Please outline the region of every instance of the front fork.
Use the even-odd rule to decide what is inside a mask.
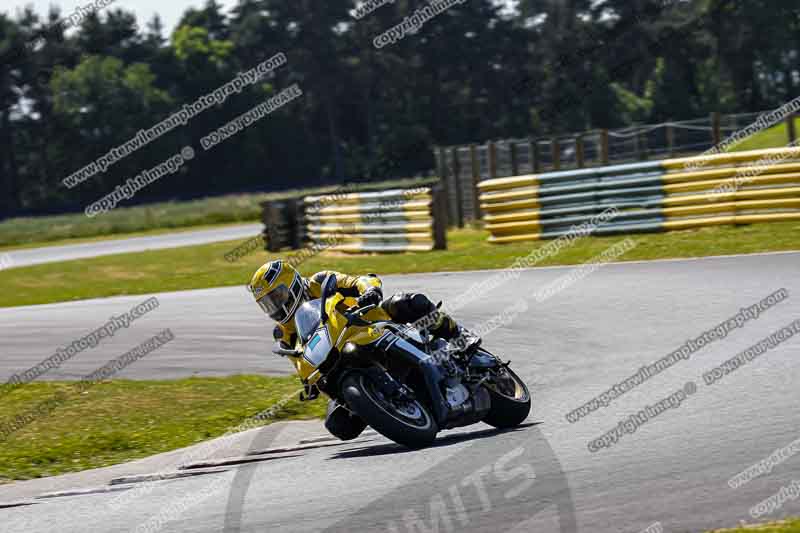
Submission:
[[[419,349],[409,342],[394,334],[387,334],[376,342],[376,347],[385,353],[390,361],[394,359],[402,361],[420,370],[425,381],[432,403],[433,415],[440,427],[444,427],[447,421],[450,410],[448,404],[441,391],[441,384],[445,378],[433,357]]]

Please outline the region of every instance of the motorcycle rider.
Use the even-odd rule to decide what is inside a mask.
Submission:
[[[295,313],[302,303],[320,297],[322,284],[330,273],[336,276],[338,292],[344,297],[347,305],[361,307],[378,304],[395,322],[407,324],[416,323],[432,335],[447,340],[472,337],[469,333],[435,305],[429,298],[420,293],[398,293],[384,300],[381,281],[376,274],[353,276],[331,271],[321,271],[308,278],[303,278],[293,266],[283,260],[275,260],[265,264],[255,272],[248,286],[260,308],[277,323],[273,333],[275,340],[280,342],[282,347],[291,349],[297,341],[294,319]],[[361,419],[331,399],[327,410],[325,426],[335,436],[343,440],[355,439],[367,426]]]

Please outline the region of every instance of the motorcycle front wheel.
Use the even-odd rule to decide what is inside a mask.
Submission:
[[[353,372],[343,380],[341,395],[352,409],[370,426],[381,434],[395,442],[410,448],[423,448],[433,443],[438,432],[438,427],[428,408],[418,400],[408,401],[398,401],[385,396],[365,373]]]

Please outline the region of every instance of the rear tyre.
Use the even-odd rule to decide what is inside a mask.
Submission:
[[[531,397],[528,389],[524,382],[512,371],[508,368],[504,368],[492,382],[487,382],[483,385],[489,392],[491,399],[491,407],[483,422],[500,429],[504,429],[516,427],[526,420],[530,412],[531,406]]]
[[[342,396],[353,410],[373,429],[395,442],[410,448],[420,448],[428,446],[433,443],[438,432],[438,427],[428,408],[417,400],[400,403],[385,397],[365,373],[353,372],[344,379],[341,392]]]

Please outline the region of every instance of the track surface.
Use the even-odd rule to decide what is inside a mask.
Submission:
[[[749,520],[749,509],[800,477],[800,455],[734,491],[726,480],[800,437],[798,338],[792,339],[712,386],[704,385],[701,374],[800,317],[800,254],[773,255],[607,266],[541,304],[530,303],[530,310],[487,336],[486,345],[509,359],[535,392],[534,424],[510,433],[485,432],[486,426],[463,428],[434,448],[410,453],[381,439],[302,452],[301,456],[262,462],[211,476],[158,483],[153,490],[117,509],[107,507],[116,494],[58,498],[41,505],[0,511],[5,531],[129,532],[159,513],[165,518],[163,531],[187,532],[246,531],[434,531],[437,518],[440,531],[576,531],[568,525],[573,508],[578,532],[639,532],[658,521],[667,532],[696,532]],[[271,330],[248,301],[243,287],[162,295],[162,307],[115,339],[121,350],[163,327],[172,327],[176,343],[125,370],[123,378],[227,373],[276,367],[266,352]],[[0,333],[15,358],[13,368],[46,354],[56,345],[142,299],[130,298],[4,311],[0,314]],[[763,315],[573,425],[563,415],[650,363],[780,288],[787,288],[792,296]],[[563,274],[569,269],[532,270],[464,308],[458,317],[474,327]],[[586,443],[616,426],[623,418],[668,396],[692,379],[699,390],[676,409],[665,412],[607,450],[590,454]],[[387,278],[388,290],[423,290],[438,299],[452,299],[490,274],[480,272]],[[79,356],[50,377],[74,376],[97,367],[113,354],[104,346]],[[767,519],[800,514],[800,501],[790,501]],[[567,525],[559,530],[559,514]]]
[[[198,245],[216,242],[249,238],[257,235],[263,231],[263,225],[259,223],[230,226],[212,229],[171,233],[153,236],[110,240],[81,244],[25,249],[7,252],[10,258],[12,267],[19,267],[115,254]]]

